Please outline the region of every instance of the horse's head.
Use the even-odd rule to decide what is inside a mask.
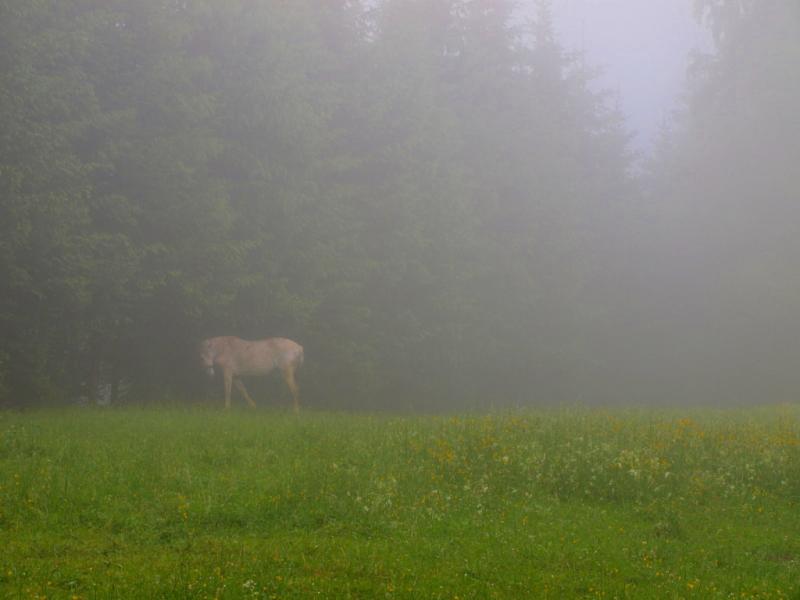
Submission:
[[[214,360],[216,355],[216,351],[211,339],[207,339],[200,343],[199,352],[201,361],[209,376],[214,376]]]

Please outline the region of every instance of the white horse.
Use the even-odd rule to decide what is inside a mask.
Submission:
[[[231,335],[206,339],[200,345],[201,360],[209,375],[213,376],[215,365],[223,370],[225,390],[225,406],[227,410],[230,406],[231,389],[233,382],[252,408],[256,406],[240,378],[241,376],[258,375],[266,375],[276,368],[280,369],[292,395],[295,413],[299,411],[299,395],[294,373],[302,365],[304,357],[302,346],[291,340],[283,338],[269,338],[250,342]]]

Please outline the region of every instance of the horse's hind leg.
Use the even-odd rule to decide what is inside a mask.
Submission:
[[[251,407],[255,408],[256,404],[255,403],[249,394],[243,382],[239,378],[235,378],[234,382],[238,389],[243,395]]]
[[[282,370],[284,379],[292,394],[295,414],[299,412],[299,391],[294,376],[294,366],[289,366]]]

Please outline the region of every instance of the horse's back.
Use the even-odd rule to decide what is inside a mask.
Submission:
[[[262,341],[269,344],[274,352],[274,364],[280,368],[285,368],[289,366],[299,367],[303,361],[303,347],[298,343],[286,338],[269,338]]]
[[[291,367],[295,368],[299,367],[303,360],[303,349],[301,345],[289,339],[277,337],[251,341],[241,340],[243,347],[240,362],[243,372],[249,372],[253,373],[266,372],[274,368],[283,370]]]
[[[275,368],[284,369],[291,367],[297,368],[303,363],[303,349],[301,345],[289,339],[280,337],[255,340],[247,340],[233,336],[220,336],[206,341],[214,346],[216,350],[216,362],[233,370],[233,372],[242,375],[252,375],[265,374]]]

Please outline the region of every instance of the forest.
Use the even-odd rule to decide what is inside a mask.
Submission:
[[[693,56],[683,99],[665,123],[652,154],[637,154],[615,94],[597,89],[597,65],[560,45],[548,1],[538,1],[533,19],[520,19],[512,0],[102,0],[0,0],[0,406],[221,400],[221,386],[206,380],[195,352],[200,339],[217,335],[290,337],[305,347],[306,364],[298,377],[305,406],[327,409],[440,411],[557,404],[727,404],[796,400],[800,384],[800,117],[800,4],[792,0],[696,0],[695,13],[713,35],[713,50]]]

